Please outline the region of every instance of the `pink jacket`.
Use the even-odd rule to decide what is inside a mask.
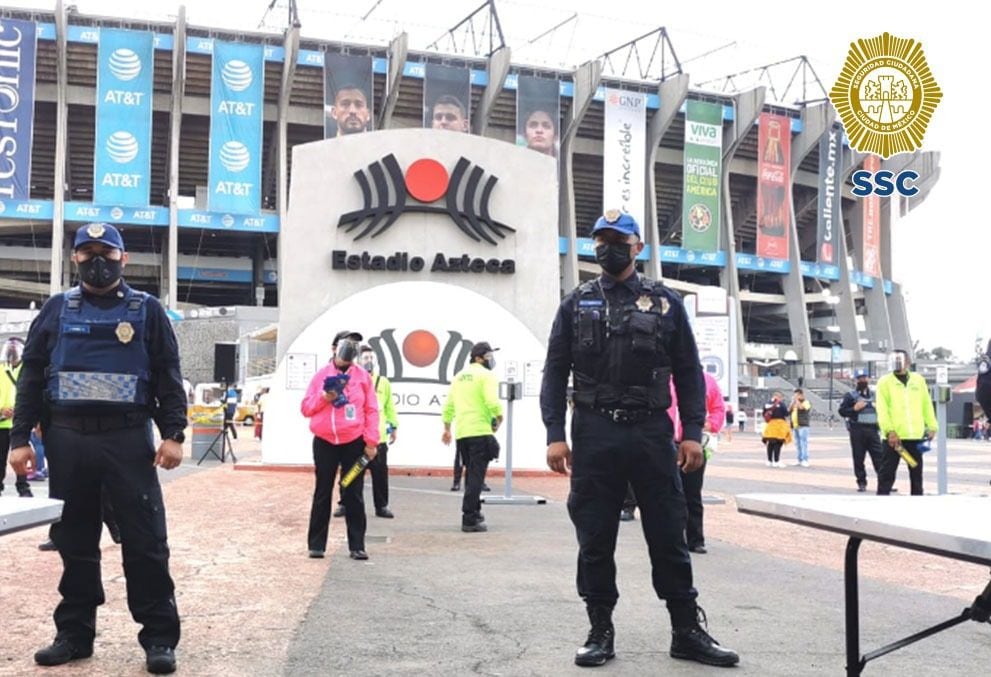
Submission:
[[[301,403],[301,413],[310,420],[310,429],[313,434],[333,444],[347,444],[363,436],[366,446],[377,446],[380,440],[379,425],[379,412],[376,394],[369,373],[357,365],[353,365],[345,372],[351,377],[344,389],[350,403],[337,409],[323,398],[323,384],[326,377],[341,374],[335,363],[332,361],[315,374]]]
[[[709,373],[703,372],[706,390],[706,422],[709,428],[708,432],[716,434],[725,426],[725,406],[722,395],[717,382]],[[673,380],[670,380],[671,405],[668,410],[668,414],[674,426],[674,440],[679,442],[682,438],[682,428],[678,408],[678,402]]]

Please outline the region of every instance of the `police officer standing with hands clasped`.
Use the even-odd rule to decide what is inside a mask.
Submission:
[[[51,535],[64,565],[59,591],[63,597],[53,614],[57,631],[53,644],[35,653],[36,664],[52,666],[91,656],[96,629],[96,608],[105,602],[100,569],[101,491],[108,491],[119,522],[128,603],[133,619],[144,626],[137,636],[146,653],[146,668],[153,673],[170,673],[176,669],[174,650],[181,635],[171,575],[164,503],[155,465],[169,470],[181,464],[186,418],[186,397],[182,383],[177,342],[164,310],[156,298],[127,286],[120,276],[128,260],[121,235],[112,225],[92,223],[77,230],[72,260],[77,264],[82,285],[49,298],[32,324],[25,347],[12,432],[11,464],[20,474],[35,462],[28,441],[31,430],[40,420],[44,431],[51,496],[64,501],[61,521],[53,526]],[[163,438],[156,452],[152,435],[153,419]]]
[[[719,666],[734,666],[739,660],[737,653],[722,647],[700,626],[690,558],[685,539],[686,507],[680,471],[692,472],[702,465],[701,434],[706,411],[703,379],[695,342],[681,299],[658,282],[637,275],[634,260],[643,248],[639,226],[631,216],[612,209],[597,221],[592,231],[602,276],[583,284],[563,299],[551,330],[540,398],[543,420],[547,429],[547,464],[558,473],[572,472],[568,508],[579,542],[577,589],[586,605],[591,627],[586,644],[576,652],[576,665],[599,666],[614,656],[614,630],[611,615],[618,598],[614,555],[621,507],[628,482],[632,483],[640,508],[652,566],[652,580],[658,598],[665,599],[672,623],[671,656]],[[673,426],[665,411],[670,404],[669,381],[673,376],[684,434],[677,451],[672,442]],[[574,407],[572,423],[573,453],[565,439],[566,392],[569,373],[573,373]]]

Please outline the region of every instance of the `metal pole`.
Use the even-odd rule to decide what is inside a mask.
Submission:
[[[834,346],[830,346],[830,351],[829,395],[829,416],[830,422],[832,421],[833,399],[833,374],[834,370],[833,351]]]
[[[944,495],[948,493],[947,482],[947,455],[946,432],[946,403],[941,401],[943,398],[938,398],[937,409],[937,421],[938,425],[937,442],[937,449],[938,453],[937,464],[937,473],[938,495]],[[940,386],[937,386],[935,389],[939,395]]]
[[[511,396],[507,403],[506,418],[506,463],[504,489],[504,498],[509,500],[512,495],[512,458],[513,436],[513,400]],[[514,382],[514,378],[510,377],[508,379],[510,392],[512,392]]]

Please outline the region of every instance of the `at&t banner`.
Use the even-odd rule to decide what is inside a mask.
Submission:
[[[149,205],[154,48],[154,34],[147,32],[101,28],[98,55],[93,200],[95,204],[129,207],[142,207]]]
[[[685,128],[682,233],[682,248],[708,252],[718,251],[719,246],[720,220],[720,195],[722,144],[722,104],[687,100]]]
[[[17,200],[26,200],[30,199],[31,159],[35,85],[36,23],[29,21],[0,18],[0,199]]]
[[[263,86],[264,72],[264,46],[256,44],[236,43],[216,41],[214,45],[211,96],[210,158],[209,167],[209,211],[239,214],[257,214],[260,209]]]

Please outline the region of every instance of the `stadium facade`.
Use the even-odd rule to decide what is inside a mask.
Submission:
[[[514,144],[524,143],[523,82],[548,81],[558,90],[554,152],[559,158],[558,213],[557,231],[562,292],[596,273],[588,234],[596,218],[620,196],[624,207],[642,217],[647,247],[642,270],[682,292],[701,294],[720,288],[729,300],[729,332],[743,384],[777,366],[809,384],[822,380],[840,363],[850,366],[883,360],[893,347],[912,345],[902,290],[890,277],[892,226],[925,198],[939,176],[938,152],[904,153],[878,165],[896,172],[912,168],[920,177],[914,198],[882,198],[869,208],[850,194],[849,174],[873,160],[847,148],[828,101],[794,107],[771,102],[764,87],[730,95],[692,89],[689,75],[679,72],[659,82],[610,80],[595,61],[568,73],[514,64],[506,47],[483,59],[410,51],[402,34],[385,46],[346,44],[301,39],[297,27],[282,35],[238,33],[186,24],[182,11],[175,23],[155,23],[68,13],[61,1],[55,12],[0,10],[7,31],[1,34],[0,82],[17,72],[20,101],[32,106],[29,137],[30,172],[19,199],[0,185],[0,305],[20,309],[71,285],[70,234],[82,223],[101,219],[123,229],[131,258],[127,278],[138,287],[156,293],[180,316],[200,306],[280,305],[294,302],[280,295],[280,244],[294,235],[279,227],[287,222],[293,147],[333,135],[328,88],[367,88],[371,116],[366,128],[378,130],[430,126],[430,73],[464,73],[472,133]],[[114,131],[114,105],[132,90],[110,85],[111,77],[138,85],[133,56],[141,51],[126,32],[152,34],[146,94],[135,114],[149,118],[144,132]],[[358,85],[329,71],[345,57],[371,64],[367,83]],[[257,54],[263,77],[217,68],[214,57],[223,48],[243,65]],[[225,91],[246,115],[218,122],[216,102]],[[37,34],[30,50],[14,40],[11,21],[33,23]],[[625,138],[613,132],[630,128],[620,109],[628,96],[645,110]],[[718,129],[716,144],[693,135],[696,121]],[[109,171],[132,160],[147,162],[142,174]],[[688,248],[686,239],[708,230],[712,240],[701,248]],[[247,145],[228,136],[243,123],[255,139]],[[237,173],[257,173],[238,196]],[[704,194],[709,200],[686,206],[687,196]],[[775,163],[785,169],[775,177],[763,171]],[[766,208],[777,199],[777,216]]]

